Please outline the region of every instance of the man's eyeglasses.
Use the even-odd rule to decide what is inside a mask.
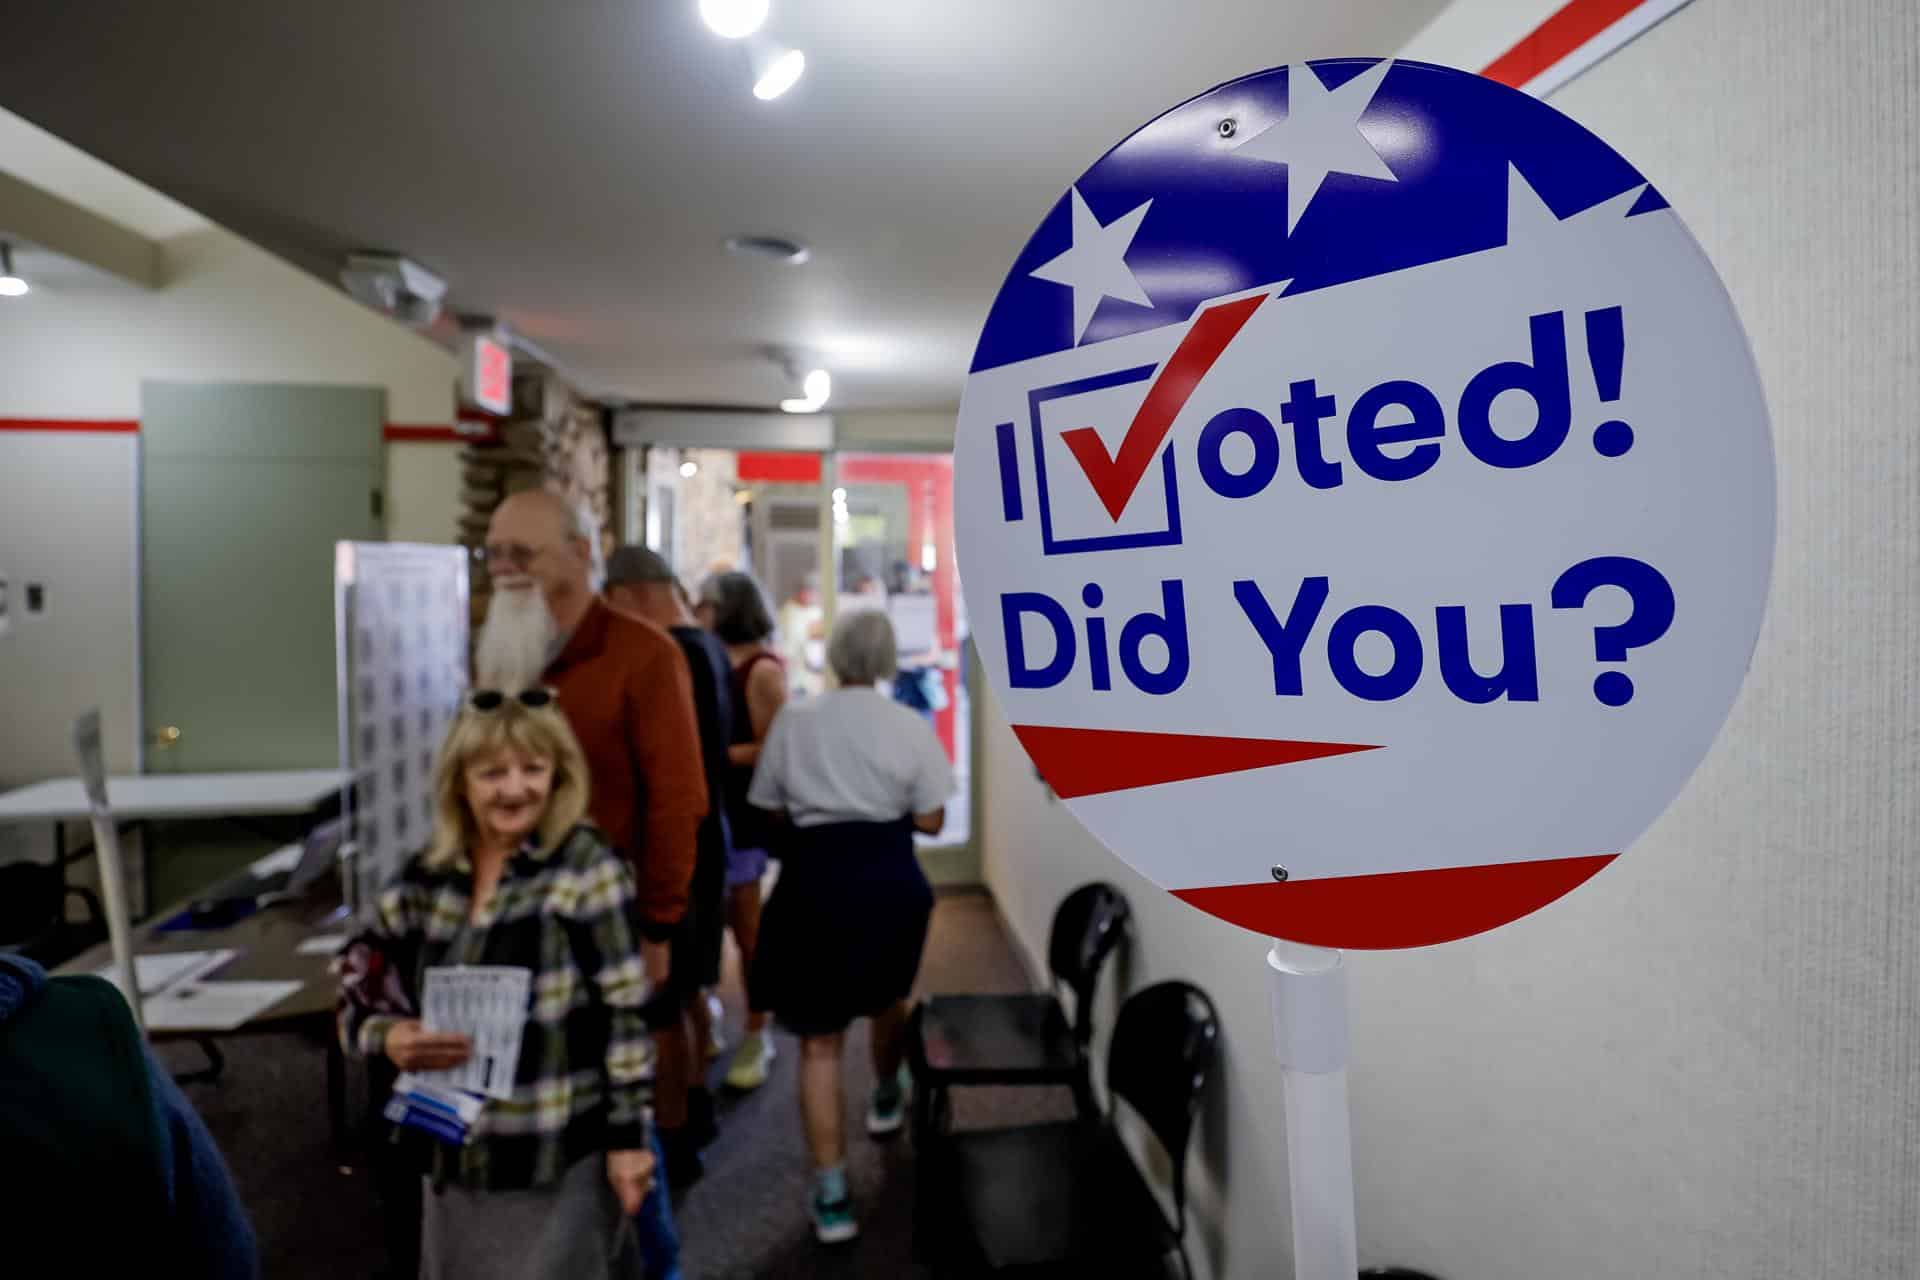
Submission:
[[[489,565],[501,562],[507,563],[517,570],[525,571],[546,548],[533,547],[519,543],[492,543],[486,545],[480,552],[482,560]]]
[[[497,689],[474,690],[468,697],[468,705],[472,710],[483,713],[497,711],[510,699],[529,709],[539,709],[549,707],[555,700],[555,693],[549,688],[530,688],[514,694],[509,694]]]

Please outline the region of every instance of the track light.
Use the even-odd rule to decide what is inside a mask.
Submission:
[[[779,97],[793,87],[801,77],[805,68],[805,55],[797,49],[787,51],[772,61],[753,87],[753,94],[758,100],[769,101]]]
[[[12,252],[10,244],[0,243],[0,297],[17,297],[25,295],[30,292],[30,286],[26,280],[15,274],[12,259]]]
[[[703,20],[715,34],[728,39],[738,39],[750,35],[763,25],[768,15],[769,0],[699,0],[699,11]]]
[[[829,398],[831,390],[831,378],[825,369],[815,369],[806,376],[803,386],[804,394],[803,398],[791,398],[782,400],[780,406],[785,411],[791,413],[813,413],[823,407]]]

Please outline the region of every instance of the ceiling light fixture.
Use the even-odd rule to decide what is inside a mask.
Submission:
[[[831,378],[825,369],[816,369],[807,374],[803,384],[804,397],[784,399],[779,403],[782,410],[791,413],[814,413],[825,405],[831,393]]]
[[[805,55],[796,49],[785,52],[772,61],[753,87],[753,95],[764,102],[776,99],[788,91],[801,77],[805,68]]]
[[[699,473],[699,466],[696,462],[690,460],[680,463],[679,472],[682,478],[691,479]]]
[[[701,17],[714,33],[726,39],[738,39],[752,34],[764,24],[769,12],[769,0],[699,0],[698,6]]]
[[[20,297],[30,292],[30,287],[27,281],[15,274],[12,259],[12,252],[10,244],[0,243],[0,297]]]

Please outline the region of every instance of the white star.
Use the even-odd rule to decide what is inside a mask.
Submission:
[[[1102,299],[1111,296],[1146,307],[1154,305],[1125,262],[1125,256],[1152,202],[1147,200],[1103,227],[1076,188],[1071,191],[1071,225],[1072,247],[1031,271],[1033,277],[1072,288],[1075,345],[1079,343]]]
[[[1234,153],[1251,159],[1287,165],[1287,230],[1290,235],[1329,172],[1398,181],[1357,126],[1391,64],[1384,59],[1334,90],[1329,91],[1306,64],[1294,64],[1289,70],[1287,115],[1241,144]]]

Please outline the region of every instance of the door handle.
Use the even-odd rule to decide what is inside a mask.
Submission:
[[[182,730],[177,726],[169,725],[150,735],[148,741],[150,746],[162,750],[168,749],[176,745],[182,736]]]

